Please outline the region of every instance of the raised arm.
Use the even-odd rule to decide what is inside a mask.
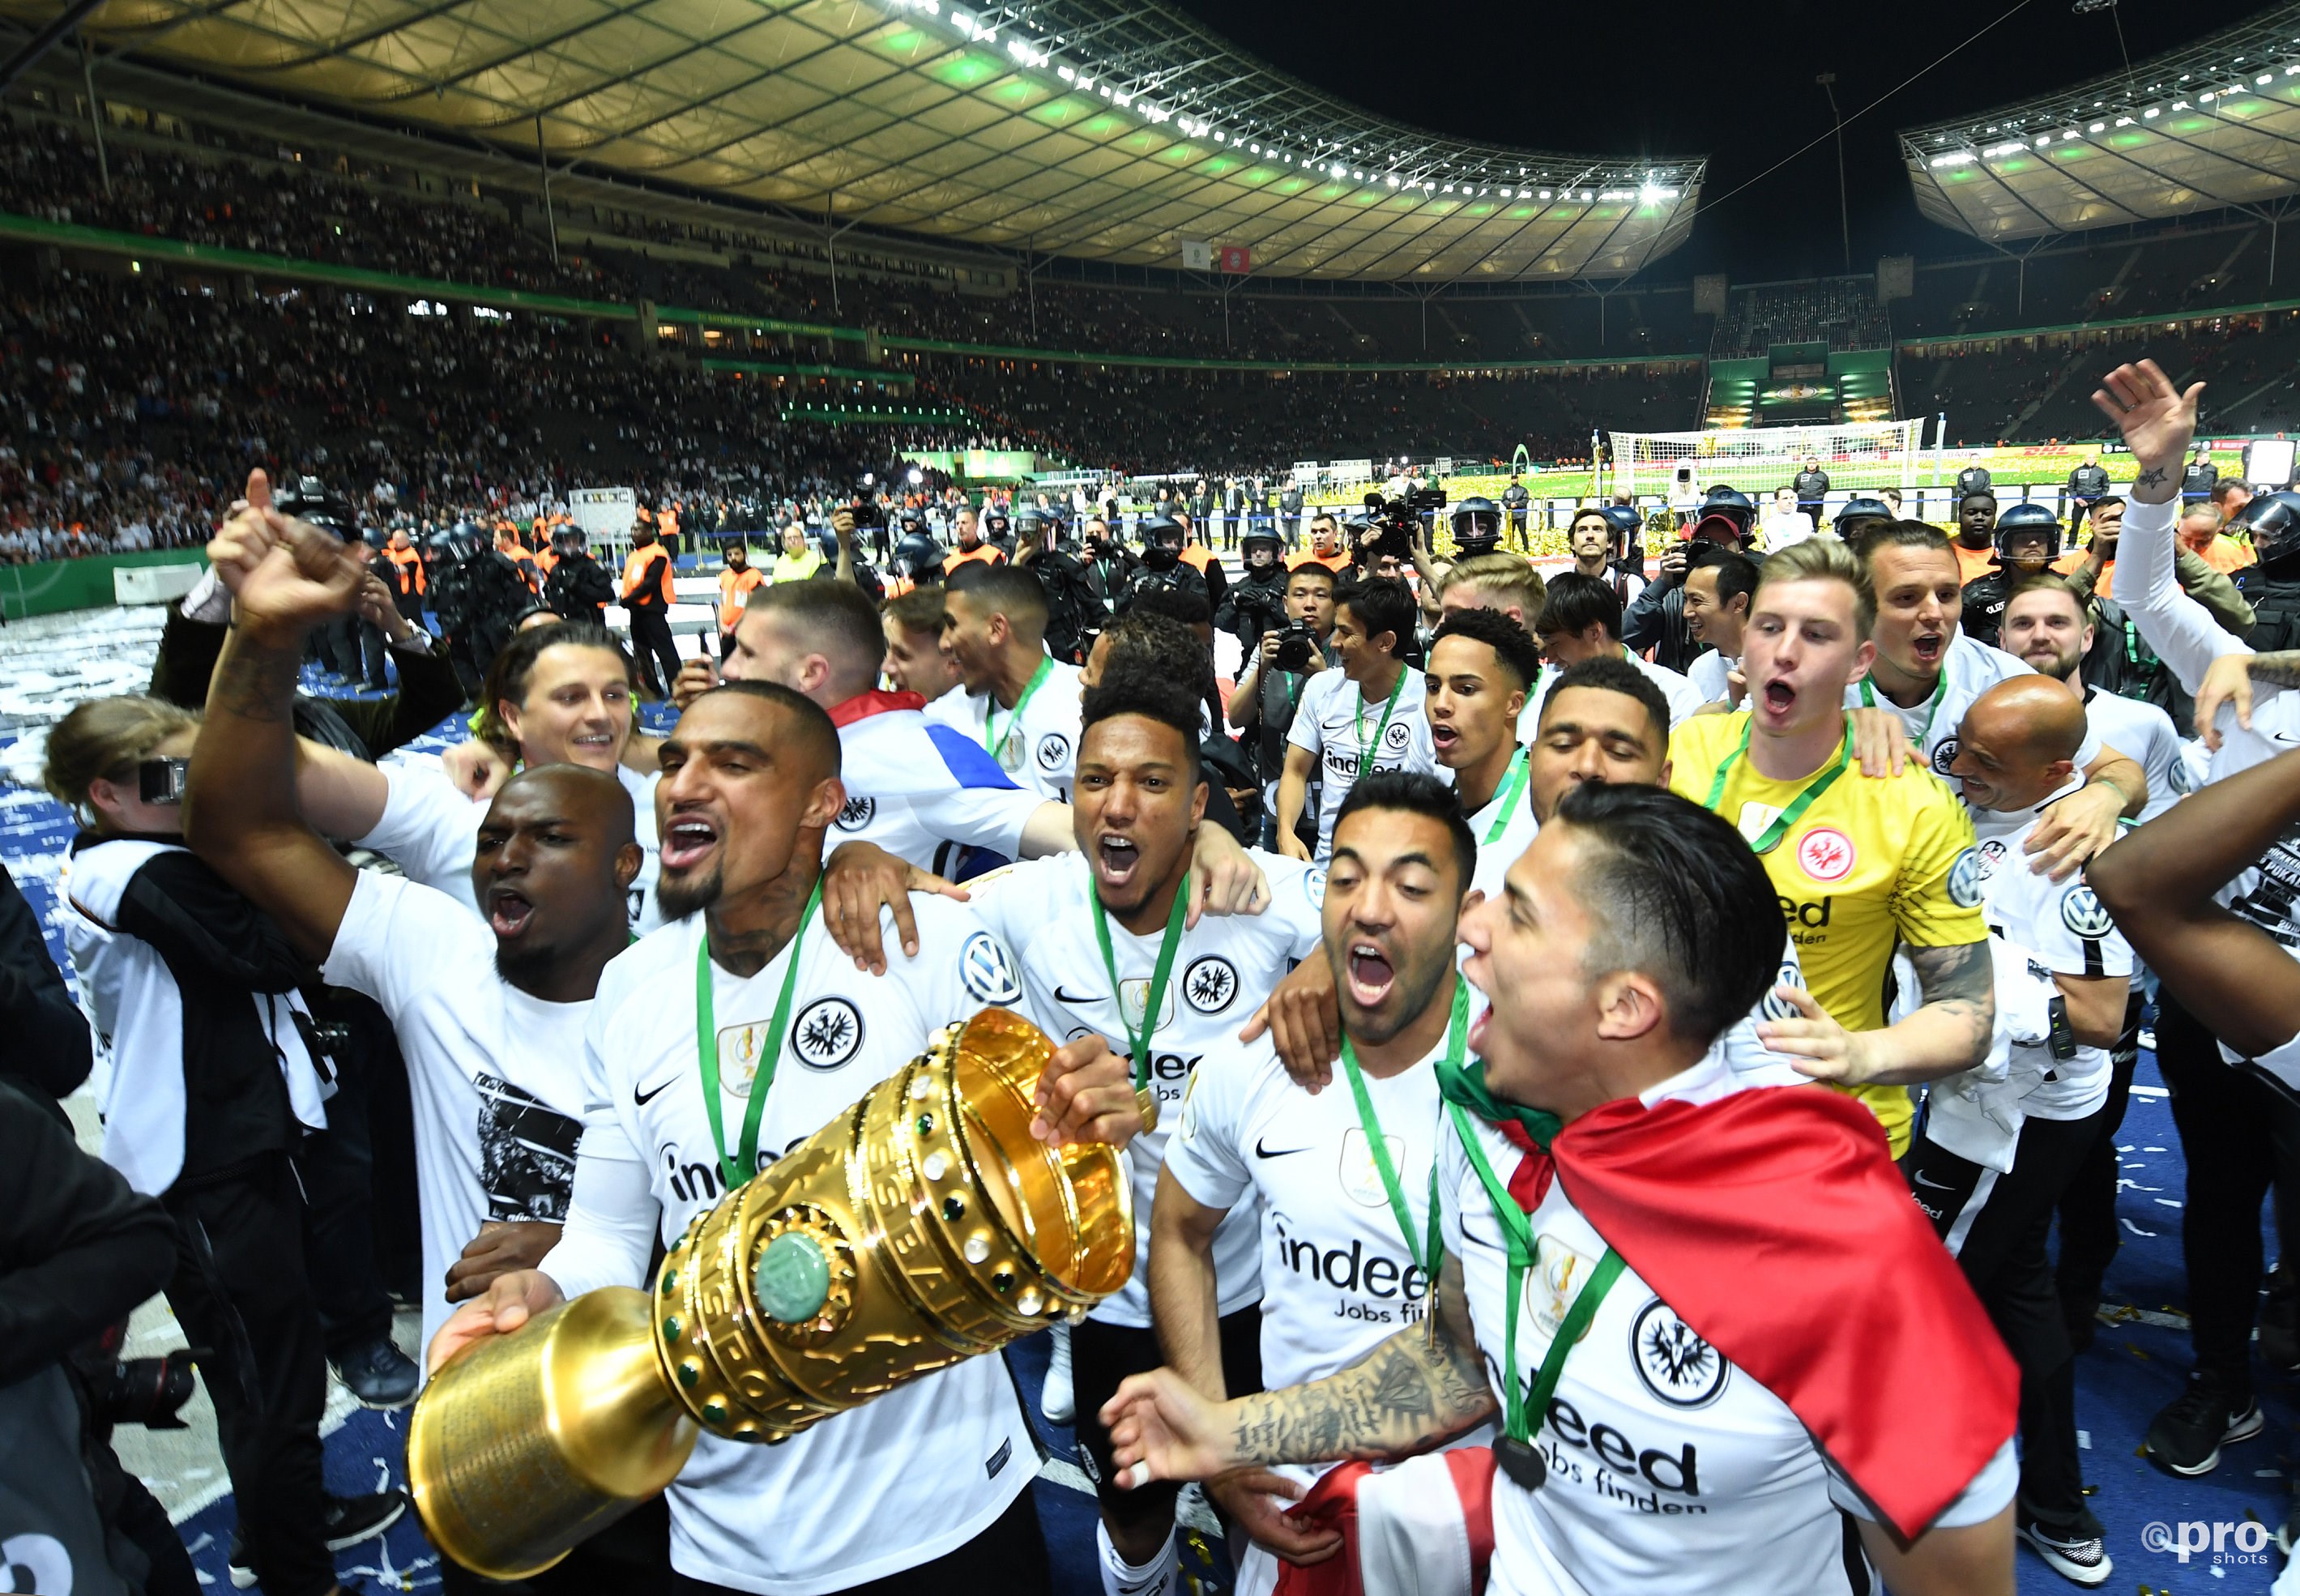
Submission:
[[[274,918],[303,956],[318,962],[329,953],[356,881],[356,872],[306,824],[296,802],[297,746],[292,723],[293,702],[304,636],[313,625],[354,607],[365,570],[339,541],[313,527],[279,517],[259,479],[250,485],[249,504],[211,544],[232,544],[215,563],[235,594],[238,620],[220,657],[210,686],[207,712],[188,774],[184,817],[187,842],[227,880]],[[380,780],[380,774],[346,758],[344,762]]]
[[[1237,1467],[1348,1459],[1392,1459],[1427,1451],[1491,1417],[1497,1407],[1472,1336],[1459,1259],[1448,1256],[1440,1270],[1435,1309],[1426,1326],[1405,1329],[1380,1342],[1359,1363],[1323,1380],[1221,1403],[1211,1402],[1171,1368],[1128,1378],[1103,1410],[1122,1483],[1131,1486],[1154,1479],[1205,1479]]]

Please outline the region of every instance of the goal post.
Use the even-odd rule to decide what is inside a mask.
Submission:
[[[1605,492],[1628,491],[1639,499],[1668,500],[1686,495],[1678,475],[1681,469],[1690,470],[1690,491],[1696,498],[1719,484],[1735,487],[1758,503],[1790,481],[1809,460],[1818,459],[1834,493],[1894,488],[1905,495],[1916,486],[1922,420],[1914,420],[1663,433],[1612,432]]]

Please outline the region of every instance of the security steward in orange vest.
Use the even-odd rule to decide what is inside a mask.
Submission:
[[[720,595],[717,616],[721,636],[722,661],[731,654],[737,628],[742,619],[750,592],[765,582],[764,573],[748,564],[746,545],[739,537],[728,543],[723,552],[724,566],[719,577]]]
[[[955,517],[956,546],[943,562],[943,569],[946,577],[962,565],[973,561],[984,561],[994,564],[1004,562],[1006,555],[993,544],[984,540],[976,511],[971,508],[960,508]]]
[[[659,698],[668,696],[668,685],[677,678],[679,664],[666,614],[674,599],[671,559],[659,542],[652,520],[640,520],[633,529],[633,548],[624,565],[621,597],[628,614],[630,638],[645,687]]]
[[[422,628],[427,577],[421,554],[412,544],[407,530],[398,527],[390,533],[386,545],[371,563],[371,569],[389,587],[397,611],[412,627]]]

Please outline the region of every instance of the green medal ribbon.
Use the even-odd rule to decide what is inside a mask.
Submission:
[[[1431,1278],[1430,1292],[1435,1293],[1434,1277],[1442,1247],[1437,1160],[1432,1157],[1425,1246],[1416,1247],[1411,1212],[1353,1046],[1346,1036],[1340,1052],[1343,1068],[1353,1093],[1359,1121],[1410,1257]],[[1449,1027],[1446,1064],[1459,1070],[1465,1055],[1470,984],[1457,974]]]
[[[1401,666],[1371,740],[1373,753],[1378,754],[1396,703],[1401,694],[1405,677],[1404,668]],[[1371,760],[1362,719],[1367,706],[1362,686],[1361,686],[1361,705],[1354,722],[1359,739],[1359,775],[1369,773]]]
[[[699,944],[696,968],[697,1048],[706,1113],[717,1149],[726,1192],[742,1186],[756,1171],[758,1142],[765,1102],[773,1081],[789,1018],[805,930],[819,910],[822,890],[819,877],[788,946],[789,959],[757,1073],[751,1085],[737,1156],[730,1158],[725,1139],[709,943],[707,927]]]
[[[1537,1426],[1527,1414],[1546,1415],[1570,1351],[1587,1331],[1605,1296],[1625,1268],[1624,1260],[1610,1246],[1574,1297],[1537,1373],[1531,1394],[1521,1392],[1516,1344],[1524,1276],[1534,1262],[1538,1247],[1529,1219],[1492,1168],[1460,1103],[1449,1099],[1447,1108],[1465,1151],[1486,1191],[1506,1242],[1508,1253],[1504,1370],[1505,1436],[1528,1447]]]
[[[1838,760],[1808,784],[1751,844],[1754,852],[1762,856],[1777,848],[1788,831],[1850,767],[1854,744],[1853,727],[1848,714]],[[1703,807],[1717,813],[1732,766],[1744,756],[1750,742],[1753,719],[1746,720],[1738,744],[1717,769]]]
[[[1190,876],[1187,870],[1176,890],[1171,910],[1162,936],[1145,1006],[1142,1030],[1138,1034],[1125,1019],[1121,992],[1106,914],[1096,893],[1088,894],[1098,946],[1112,986],[1112,1002],[1130,1047],[1134,1082],[1137,1091],[1148,1087],[1151,1060],[1149,1043],[1154,1032],[1183,930],[1187,908],[1190,896]]]
[[[1021,723],[1021,717],[1029,701],[1051,670],[1053,661],[1049,657],[1040,662],[1007,719],[1007,735],[1011,736]],[[985,748],[996,761],[998,757],[998,749],[1001,739],[996,730],[997,707],[994,691],[986,705]]]
[[[1516,751],[1504,783],[1504,797],[1496,817],[1483,841],[1488,845],[1496,844],[1504,835],[1529,777],[1529,757],[1528,749],[1521,745]]]
[[[1945,657],[1942,669],[1928,707],[1925,721],[1915,740],[1921,749],[1928,736],[1946,694],[1947,669]],[[1864,677],[1859,685],[1862,701],[1864,707],[1877,708],[1880,706],[1870,678]]]

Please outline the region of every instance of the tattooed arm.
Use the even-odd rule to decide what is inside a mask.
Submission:
[[[1759,1021],[1756,1033],[1768,1048],[1790,1058],[1797,1068],[1816,1078],[1843,1085],[1905,1085],[1941,1078],[1985,1061],[1994,1023],[1993,964],[1986,941],[1907,949],[1918,974],[1924,1002],[1903,1021],[1878,1031],[1849,1032],[1835,1021],[1802,987],[1779,986],[1774,993],[1798,1010],[1796,1018]]]
[[[1404,1330],[1379,1343],[1361,1362],[1323,1380],[1221,1403],[1209,1401],[1171,1369],[1127,1379],[1103,1410],[1122,1483],[1131,1487],[1153,1479],[1206,1479],[1237,1467],[1347,1459],[1391,1459],[1429,1451],[1490,1417],[1497,1408],[1471,1334],[1459,1259],[1449,1256],[1441,1267],[1433,1311],[1425,1326]]]
[[[297,522],[281,522],[272,545],[245,561],[216,561],[238,597],[238,622],[225,644],[211,680],[206,714],[188,772],[184,817],[187,843],[227,880],[275,919],[300,953],[316,961],[329,954],[357,878],[355,870],[304,822],[296,799],[297,745],[291,717],[304,636],[312,625],[354,603],[363,569],[331,536]],[[261,519],[266,507],[242,513]]]

